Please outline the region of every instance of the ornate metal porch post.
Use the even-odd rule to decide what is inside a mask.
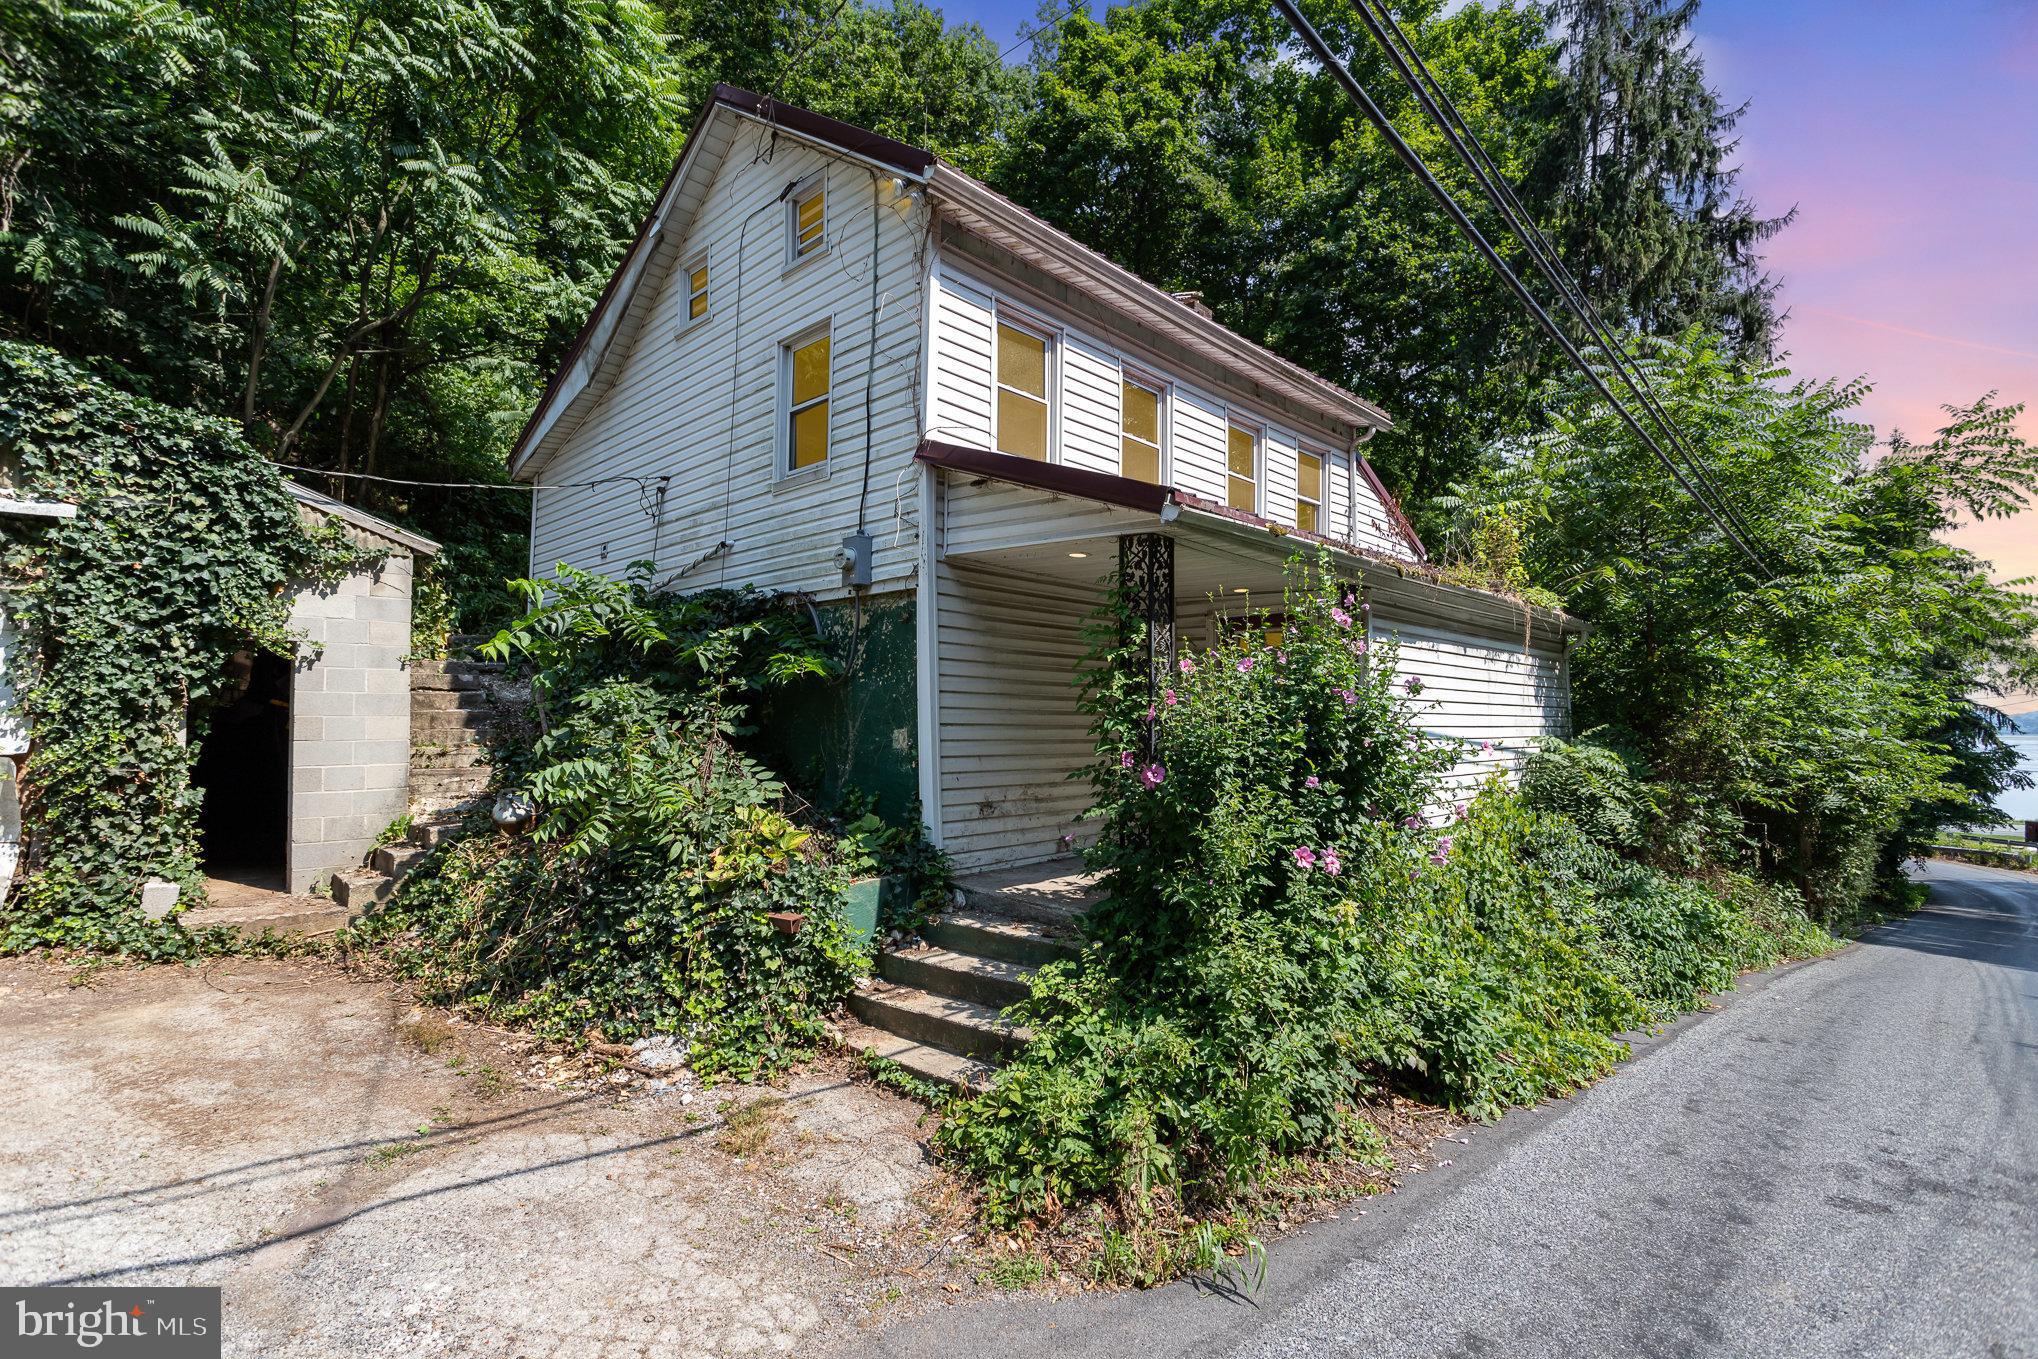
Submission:
[[[1120,536],[1120,577],[1132,606],[1133,613],[1145,626],[1145,653],[1148,708],[1155,707],[1175,661],[1175,609],[1174,539],[1165,535],[1152,533]],[[1154,751],[1154,726],[1148,723],[1143,740],[1144,752],[1150,758]]]

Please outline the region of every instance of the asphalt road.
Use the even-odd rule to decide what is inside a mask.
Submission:
[[[1833,957],[1752,978],[1716,1012],[1692,1017],[1642,1044],[1623,1070],[1572,1100],[1514,1114],[1396,1193],[1275,1245],[1268,1286],[1252,1301],[1183,1286],[1141,1294],[946,1309],[854,1346],[856,1354],[1112,1356],[1566,1356],[1886,1356],[2001,1359],[2038,1356],[2038,876],[1935,862],[1930,907]]]

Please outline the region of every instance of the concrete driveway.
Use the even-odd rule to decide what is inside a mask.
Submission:
[[[777,1092],[736,1091],[756,1112],[725,1120],[721,1093],[624,1100],[604,1090],[550,1089],[543,1058],[492,1032],[418,1016],[398,990],[310,962],[238,961],[201,968],[108,969],[84,978],[43,962],[0,961],[0,1283],[219,1284],[227,1355],[277,1357],[737,1355],[781,1353],[856,1336],[888,1313],[975,1291],[951,1259],[953,1230],[921,1201],[938,1183],[927,1156],[919,1107],[820,1064]]]
[[[936,1315],[840,1352],[925,1356],[1335,1356],[1750,1356],[2020,1359],[2038,1354],[2038,876],[1938,862],[1925,869],[1932,905],[1834,957],[1753,978],[1716,1013],[1693,1017],[1639,1046],[1633,1063],[1573,1100],[1511,1115],[1396,1193],[1274,1245],[1269,1287],[1251,1302],[1187,1287],[1061,1303],[1028,1301]]]

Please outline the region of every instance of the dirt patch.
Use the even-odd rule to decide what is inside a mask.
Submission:
[[[817,1062],[775,1089],[700,1089],[636,1079],[614,1086],[599,1065],[555,1060],[528,1042],[419,1010],[398,987],[349,975],[320,961],[239,960],[201,967],[75,969],[31,960],[0,961],[0,1016],[12,1059],[0,1110],[0,1278],[8,1283],[212,1283],[224,1288],[226,1354],[256,1356],[737,1355],[826,1348],[883,1319],[981,1291],[949,1186],[931,1164],[922,1108],[856,1078],[848,1062]]]

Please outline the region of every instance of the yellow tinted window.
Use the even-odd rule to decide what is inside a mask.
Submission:
[[[1298,494],[1302,500],[1321,502],[1322,497],[1322,462],[1313,454],[1301,453],[1298,459]]]
[[[1042,339],[1001,324],[998,329],[998,383],[1044,399],[1046,395],[1046,342]]]
[[[797,470],[821,463],[828,457],[828,437],[829,401],[821,400],[796,412],[792,417],[791,468]]]
[[[805,254],[818,247],[822,239],[825,211],[825,190],[816,190],[808,197],[798,200],[795,207],[797,246],[797,253]]]
[[[1297,511],[1297,528],[1304,532],[1313,533],[1318,532],[1318,508],[1315,504],[1307,502],[1298,502]]]
[[[1047,460],[1048,410],[1046,403],[1017,392],[1001,389],[998,394],[998,451],[1041,461]]]
[[[1159,443],[1159,398],[1158,393],[1130,382],[1123,382],[1122,387],[1122,431],[1125,436],[1156,445]]]
[[[811,342],[794,348],[792,356],[792,401],[797,405],[827,393],[829,385],[829,338],[824,336]]]
[[[696,319],[704,315],[707,310],[707,296],[705,292],[694,294],[689,303],[689,313],[690,319]]]
[[[1250,431],[1232,425],[1229,430],[1228,455],[1228,468],[1231,476],[1253,480],[1255,473],[1256,439]]]
[[[1159,450],[1157,446],[1128,437],[1122,440],[1121,475],[1157,485],[1160,481]]]
[[[690,273],[690,291],[694,293],[706,292],[708,280],[708,271],[706,265],[701,266]]]

